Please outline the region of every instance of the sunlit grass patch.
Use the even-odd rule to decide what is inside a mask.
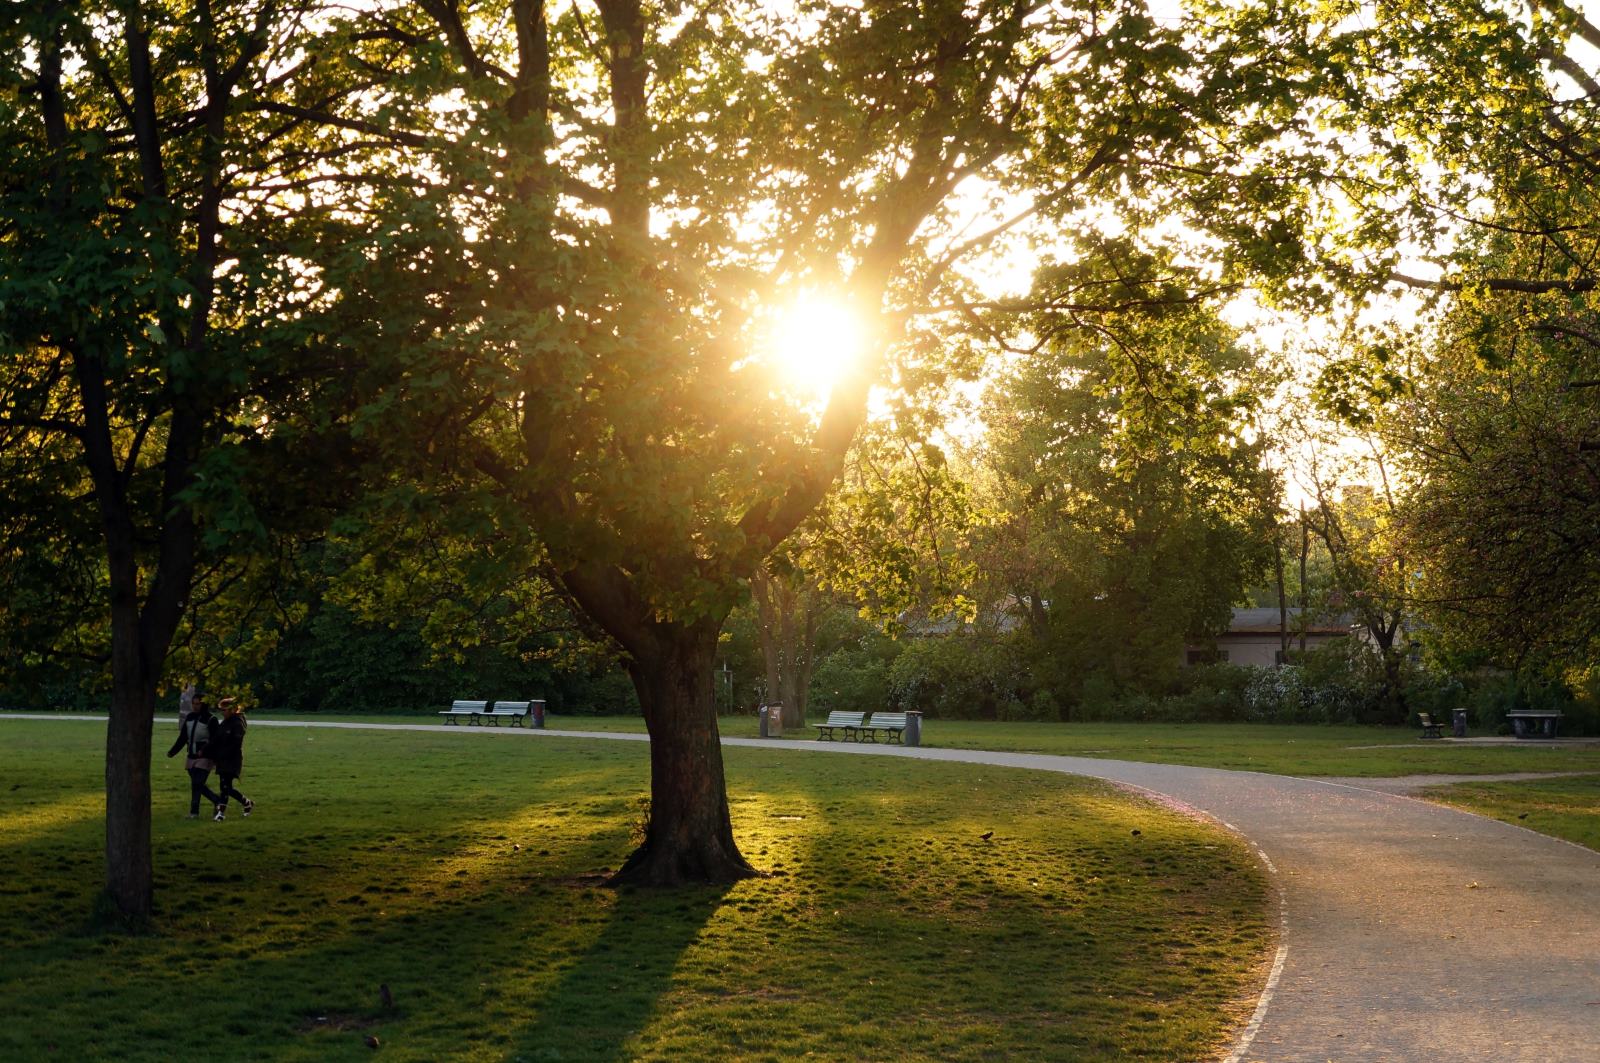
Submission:
[[[1422,794],[1425,798],[1515,824],[1600,851],[1600,774],[1535,780],[1491,783],[1467,783],[1429,789]]]
[[[1106,787],[1069,777],[962,765],[794,756],[794,751],[730,749],[726,755],[736,837],[763,877],[720,889],[615,892],[600,882],[627,852],[647,785],[647,750],[634,744],[260,728],[251,731],[243,789],[259,802],[255,817],[187,822],[187,785],[180,766],[157,756],[154,830],[160,909],[154,934],[104,937],[84,929],[101,876],[99,818],[64,818],[37,832],[0,835],[8,875],[0,878],[0,991],[14,1020],[0,1026],[0,1059],[171,1059],[177,1045],[236,1060],[365,1059],[369,1035],[394,1059],[996,1059],[1209,1058],[1249,999],[1270,940],[1262,874],[1237,838]],[[1,778],[26,780],[22,790],[0,792],[0,823],[28,814],[19,795],[31,789],[55,803],[98,795],[100,729],[79,724],[27,723],[28,742],[0,751]],[[391,987],[394,1008],[380,1003],[379,984]]]

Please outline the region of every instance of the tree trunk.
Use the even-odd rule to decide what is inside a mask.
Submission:
[[[715,654],[719,624],[705,621],[689,626],[657,625],[650,647],[632,650],[628,667],[640,699],[651,739],[651,799],[645,839],[611,880],[613,885],[630,884],[665,887],[699,883],[725,884],[758,874],[741,854],[733,838],[713,693]]]
[[[1280,616],[1280,652],[1277,664],[1286,663],[1289,651],[1289,640],[1283,557],[1283,547],[1281,529],[1275,534],[1274,551],[1277,596]]]
[[[1309,550],[1309,528],[1306,522],[1304,505],[1300,509],[1301,544],[1299,558],[1299,597],[1300,610],[1298,618],[1300,650],[1302,654],[1306,653],[1308,616],[1307,601],[1307,558]]]
[[[106,744],[105,769],[106,798],[105,871],[105,896],[124,919],[139,923],[149,918],[153,909],[153,869],[151,839],[151,759],[155,693],[153,683],[119,674],[115,677]]]

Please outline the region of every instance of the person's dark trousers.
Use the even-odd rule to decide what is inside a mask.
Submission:
[[[242,805],[248,804],[248,799],[233,786],[236,776],[225,775],[219,772],[219,788],[222,796],[219,803],[226,807],[227,802],[230,797]]]
[[[222,799],[210,790],[206,785],[210,772],[203,768],[189,768],[188,773],[191,780],[191,815],[198,815],[200,798],[204,797],[214,805],[222,804]]]

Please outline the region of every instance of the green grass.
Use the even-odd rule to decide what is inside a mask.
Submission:
[[[1600,851],[1600,774],[1498,783],[1466,783],[1428,789],[1420,795],[1428,799],[1522,826]]]
[[[935,719],[923,721],[924,746],[1042,753],[1203,766],[1301,776],[1386,777],[1416,774],[1493,774],[1519,772],[1600,771],[1600,745],[1567,745],[1531,741],[1490,746],[1470,746],[1420,740],[1416,728],[1247,724],[1027,723]],[[367,714],[257,712],[263,720],[435,724],[441,720],[431,712]],[[638,716],[580,716],[550,715],[547,729],[611,733],[644,733],[644,721]],[[720,716],[720,732],[727,737],[756,737],[759,725],[753,715]],[[789,730],[784,741],[813,741],[815,730]],[[175,721],[164,719],[160,725],[175,734]]]
[[[1536,771],[1600,771],[1600,746],[1566,746],[1537,742],[1490,746],[1470,746],[1421,741],[1415,728],[1236,724],[1078,723],[1013,723],[935,719],[923,722],[923,745],[930,746],[1086,756],[1268,772],[1285,775],[1387,777],[1415,774],[1488,774]],[[639,732],[645,729],[639,717],[558,717],[550,717],[549,726],[556,729]],[[732,716],[718,720],[724,736],[753,737],[758,731],[753,716]],[[814,730],[790,731],[784,740],[813,740]]]
[[[187,783],[177,761],[157,757],[154,833],[159,909],[152,932],[134,937],[90,931],[86,915],[101,881],[101,727],[65,722],[7,722],[0,751],[0,1000],[0,1059],[216,1057],[231,1060],[363,1060],[375,1035],[385,1059],[545,1060],[1196,1059],[1212,1057],[1250,999],[1271,941],[1263,876],[1243,844],[1226,833],[1085,779],[971,766],[787,755],[735,748],[726,753],[736,833],[747,855],[769,875],[724,889],[612,892],[599,879],[628,852],[649,770],[646,749],[630,743],[499,740],[447,733],[253,729],[243,788],[260,802],[254,818],[186,822]],[[379,1006],[378,984],[393,987],[395,1010]]]
[[[1600,746],[1530,741],[1484,746],[1422,741],[1417,728],[1242,724],[1074,723],[1024,723],[935,719],[923,721],[923,742],[925,746],[1059,754],[1247,770],[1298,776],[1387,777],[1417,774],[1487,774],[1600,770]],[[550,715],[547,726],[551,730],[642,733],[646,727],[638,716],[578,716]],[[441,722],[435,713],[423,711],[411,714],[326,714],[257,713],[261,719],[428,724]],[[756,737],[759,725],[752,715],[719,717],[720,732],[727,737]],[[789,730],[784,741],[813,741],[814,729]],[[164,720],[162,726],[175,734],[175,720]]]

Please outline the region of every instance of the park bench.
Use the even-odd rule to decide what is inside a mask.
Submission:
[[[813,725],[819,730],[818,739],[833,739],[835,730],[842,730],[845,739],[856,738],[859,742],[859,735],[866,713],[854,712],[832,711],[824,723]]]
[[[865,740],[875,742],[878,730],[886,733],[886,742],[893,743],[901,742],[906,726],[906,714],[902,712],[877,712],[859,729],[858,734]]]
[[[543,702],[517,701],[500,701],[495,703],[491,710],[482,714],[485,718],[493,719],[497,727],[501,718],[507,718],[515,725],[523,727],[533,714],[533,707],[536,703],[542,706]]]
[[[488,707],[488,701],[474,701],[458,700],[453,702],[451,709],[440,711],[439,715],[445,718],[445,723],[457,723],[460,717],[467,717],[473,723],[477,723],[479,719],[486,711]]]
[[[1430,713],[1418,712],[1419,722],[1423,728],[1423,733],[1420,737],[1424,739],[1432,738],[1439,739],[1443,737],[1442,730],[1442,722],[1436,722]]]

